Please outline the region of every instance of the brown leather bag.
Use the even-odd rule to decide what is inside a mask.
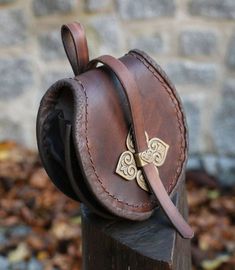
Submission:
[[[87,43],[82,26],[78,22],[62,26],[62,38],[65,50],[76,77],[58,81],[50,87],[42,99],[37,117],[37,140],[41,159],[48,174],[56,186],[69,197],[84,203],[96,213],[108,218],[112,218],[116,216],[132,220],[143,220],[149,218],[157,206],[161,206],[173,225],[184,238],[191,238],[194,232],[185,221],[172,202],[170,198],[183,180],[188,148],[186,123],[181,103],[174,87],[159,66],[144,52],[137,50],[132,50],[119,59],[106,55],[97,58],[89,62]]]

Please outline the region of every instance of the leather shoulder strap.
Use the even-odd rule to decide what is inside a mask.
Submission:
[[[126,94],[129,107],[130,111],[131,120],[133,124],[132,127],[132,131],[135,136],[133,137],[136,146],[136,150],[139,152],[143,151],[147,149],[147,145],[146,138],[144,131],[144,124],[142,115],[143,115],[141,103],[141,98],[135,81],[133,77],[125,65],[119,60],[113,57],[108,55],[104,55],[91,61],[88,65],[88,69],[95,68],[99,62],[103,64],[113,71],[119,80]]]
[[[132,123],[133,137],[136,151],[140,154],[148,150],[147,143],[145,137],[145,129],[144,125],[142,108],[141,104],[140,93],[134,79],[132,75],[124,64],[119,60],[109,55],[105,55],[93,60],[89,63],[88,68],[96,67],[98,63],[101,63],[113,71],[119,80],[123,88],[123,90],[128,101]],[[156,168],[153,163],[149,163],[141,166],[142,172],[150,188],[155,195],[158,200],[160,205],[175,228],[180,233],[182,237],[187,238],[192,238],[194,234],[190,226],[188,225],[171,200],[163,185],[158,172]]]
[[[84,29],[83,29],[82,25],[76,22],[72,22],[74,23],[67,24],[62,26],[61,31],[61,35],[64,48],[75,75],[76,76],[83,72],[87,65],[89,61],[89,54],[88,49],[87,42]]]

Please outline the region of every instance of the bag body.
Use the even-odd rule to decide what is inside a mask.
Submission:
[[[37,119],[37,138],[39,151],[42,162],[48,174],[56,186],[69,197],[84,203],[92,210],[98,214],[107,218],[119,217],[134,220],[143,220],[149,218],[156,207],[161,206],[173,224],[183,237],[191,238],[193,234],[191,229],[174,206],[170,199],[184,179],[184,172],[187,159],[188,144],[186,123],[182,105],[174,87],[160,67],[144,52],[137,50],[132,50],[119,59],[108,56],[103,56],[88,63],[88,52],[83,28],[77,22],[62,27],[62,37],[66,52],[76,76],[72,78],[59,80],[48,89],[41,101]]]

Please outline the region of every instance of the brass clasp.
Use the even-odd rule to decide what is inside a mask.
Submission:
[[[135,150],[131,133],[131,131],[129,131],[126,141],[126,145],[128,150],[123,152],[120,157],[116,169],[116,173],[123,177],[126,180],[132,180],[136,179],[139,186],[146,191],[149,191],[141,170],[138,169],[150,163],[154,164],[156,168],[162,165],[165,161],[169,147],[165,142],[158,138],[149,139],[147,132],[145,132],[148,148],[144,151],[139,153],[135,153]]]
[[[154,154],[152,150],[150,149],[148,149],[144,151],[139,153],[134,154],[135,159],[137,167],[143,167],[148,164],[153,162],[154,158],[153,154]]]

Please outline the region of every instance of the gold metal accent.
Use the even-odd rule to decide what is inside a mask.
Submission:
[[[167,154],[169,147],[169,145],[165,143],[165,142],[158,138],[152,138],[152,139],[148,141],[148,145],[149,149],[153,152],[153,162],[156,167],[158,167],[164,164]]]
[[[126,141],[126,144],[127,148],[131,153],[135,153],[134,145],[133,141],[133,137],[132,136],[131,131],[129,131]]]
[[[119,161],[116,169],[116,173],[123,177],[126,180],[134,180],[136,176],[137,172],[137,169],[133,154],[129,151],[126,151],[122,153],[119,159]]]
[[[144,190],[148,192],[149,192],[149,189],[145,180],[141,171],[142,170],[138,170],[136,178],[137,183],[139,186],[140,187]]]
[[[136,177],[137,184],[144,190],[148,192],[150,192],[149,188],[145,180],[141,170],[138,170]],[[159,172],[156,166],[155,168],[158,175],[159,173]]]
[[[126,144],[127,148],[130,152],[135,153],[133,138],[131,131],[132,130],[130,130],[127,137],[126,142]],[[146,140],[148,143],[149,139],[147,132],[145,132]]]
[[[153,152],[151,149],[148,149],[140,153],[138,153],[134,155],[135,157],[136,163],[138,167],[142,167],[148,164],[153,162],[154,159]]]
[[[148,187],[144,179],[142,172],[136,167],[142,167],[150,163],[153,163],[158,171],[157,167],[162,166],[165,161],[169,147],[165,142],[158,138],[153,138],[149,140],[149,135],[145,132],[147,144],[148,144],[148,149],[140,153],[135,153],[134,145],[132,135],[130,129],[126,140],[126,144],[128,151],[123,152],[120,157],[117,165],[116,172],[126,180],[132,180],[136,179],[138,185],[145,191],[149,191]]]

